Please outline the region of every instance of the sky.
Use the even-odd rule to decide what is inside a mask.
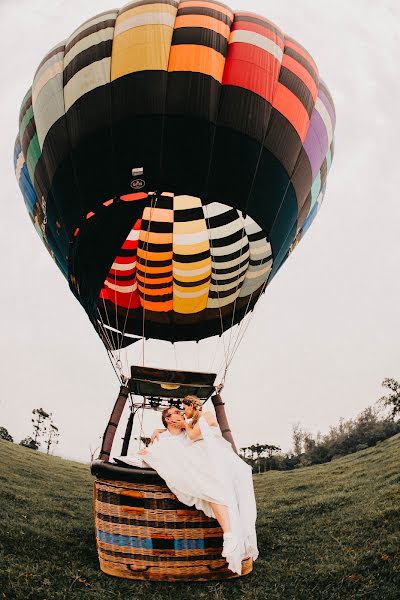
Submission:
[[[397,1],[338,0],[334,2],[311,0],[243,0],[230,6],[257,12],[267,17],[310,50],[333,96],[337,114],[335,154],[323,206],[307,234],[263,296],[228,373],[223,394],[233,433],[239,447],[257,442],[277,445],[285,452],[292,448],[292,427],[296,422],[312,434],[325,433],[341,418],[352,418],[383,395],[381,384],[384,377],[400,378],[400,347],[399,324],[400,201],[398,193],[398,156],[400,85],[398,62],[400,6]],[[0,426],[5,426],[17,442],[32,433],[31,410],[41,406],[51,414],[62,435],[55,454],[86,462],[99,443],[118,391],[118,384],[100,340],[31,225],[13,172],[13,147],[17,130],[20,104],[46,51],[63,39],[90,16],[115,6],[110,0],[52,0],[0,0],[0,22],[13,25],[3,30],[0,40],[1,133],[0,142],[0,174],[2,185],[0,259],[3,276],[0,300],[1,361]],[[145,361],[151,366],[208,368],[215,349],[212,342],[200,346],[177,344],[176,354],[170,346],[150,345],[145,348]],[[147,434],[159,423],[159,414],[146,415],[143,428]],[[138,348],[131,358],[139,361]],[[114,453],[119,454],[119,442]]]

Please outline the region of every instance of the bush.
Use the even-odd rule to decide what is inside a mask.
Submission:
[[[38,444],[29,436],[27,436],[27,437],[22,440],[21,439],[20,445],[34,450],[38,450]]]
[[[374,446],[378,443],[400,432],[400,424],[387,417],[382,417],[378,411],[371,407],[367,407],[354,419],[346,420],[340,418],[338,426],[331,426],[328,433],[324,435],[318,434],[317,439],[313,439],[312,435],[306,432],[301,432],[304,443],[305,452],[298,456],[300,464],[299,466],[308,466],[312,464],[319,464],[329,462],[334,459]]]
[[[4,427],[0,426],[0,439],[11,442],[15,442],[14,441],[12,437],[9,433],[7,429]]]

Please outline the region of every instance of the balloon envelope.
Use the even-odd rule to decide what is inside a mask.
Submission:
[[[108,345],[100,321],[109,330],[126,334],[117,341],[124,346],[140,335],[173,341],[205,338],[222,332],[245,317],[310,225],[324,197],[327,175],[332,161],[335,114],[332,99],[309,52],[265,17],[242,11],[235,12],[215,1],[138,0],[119,10],[109,10],[88,20],[44,57],[21,107],[20,126],[15,148],[15,171],[30,217],[51,255],[68,280],[71,289]]]

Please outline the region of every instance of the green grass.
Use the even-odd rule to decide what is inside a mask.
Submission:
[[[399,600],[400,594],[400,433],[376,446],[323,465],[287,472],[272,472],[254,477],[258,504],[258,529],[260,556],[250,577],[223,583],[172,584],[128,581],[110,577],[99,571],[93,533],[92,482],[88,466],[41,454],[7,442],[0,441],[0,597],[8,600],[31,599],[160,600],[263,600],[366,599]]]

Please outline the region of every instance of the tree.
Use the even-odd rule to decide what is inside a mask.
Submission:
[[[315,448],[316,444],[316,442],[311,434],[307,432],[305,432],[303,436],[304,447],[304,451],[307,455],[308,454],[312,453]]]
[[[48,413],[42,408],[37,408],[32,411],[33,418],[31,419],[33,426],[33,437],[27,436],[20,444],[37,450],[43,441],[48,455],[50,452],[51,446],[58,444],[59,432],[58,428],[53,421],[52,417],[52,413]]]
[[[400,382],[392,378],[385,378],[382,383],[382,386],[385,387],[393,393],[386,396],[381,397],[379,401],[381,403],[385,406],[391,408],[391,418],[394,419],[398,415],[400,415]]]
[[[244,450],[246,459],[251,459],[253,458],[253,454],[252,447],[249,446],[242,449]]]
[[[53,445],[57,445],[58,443],[59,431],[58,429],[54,424],[52,420],[51,421],[47,428],[47,435],[45,440],[47,452],[47,454],[49,454],[51,446]]]
[[[12,437],[9,433],[7,429],[4,427],[0,426],[0,439],[7,441],[12,442],[14,441]]]
[[[90,457],[90,463],[92,463],[94,459],[94,457],[98,452],[98,451],[100,448],[100,446],[98,446],[93,449],[92,444],[89,445]]]
[[[257,443],[251,446],[240,448],[239,455],[253,468],[253,472],[265,472],[268,467],[269,471],[272,468],[271,464],[272,454],[282,451],[280,447],[274,445],[262,444]]]
[[[39,447],[32,437],[28,436],[27,437],[22,440],[21,439],[20,445],[34,450],[38,450],[38,446]]]
[[[33,424],[34,434],[33,440],[36,446],[40,447],[40,439],[45,433],[47,429],[47,424],[51,417],[51,414],[47,413],[43,408],[39,408],[32,411],[33,417],[31,420]]]
[[[263,460],[263,472],[265,472],[267,468],[270,470],[272,469],[272,464],[276,465],[276,461],[272,459],[274,454],[281,452],[281,448],[275,445],[265,444],[264,443],[262,452]]]
[[[255,460],[255,455],[257,450],[257,446],[255,443],[248,448],[248,452],[249,450],[251,460]]]
[[[292,428],[293,450],[295,455],[299,455],[302,454],[303,439],[304,435],[299,423],[297,423],[292,426]]]
[[[258,465],[258,471],[260,474],[261,470],[261,463],[260,459],[263,453],[265,448],[262,444],[257,443],[253,446],[251,446],[253,453],[255,456],[255,460]]]
[[[271,459],[273,454],[279,452],[281,452],[281,448],[277,446],[273,445],[265,445],[265,451],[267,455],[267,458]]]
[[[246,458],[246,455],[247,447],[241,447],[243,448],[239,448],[238,454],[244,459]]]

